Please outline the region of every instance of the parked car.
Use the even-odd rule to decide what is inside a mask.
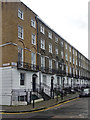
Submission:
[[[79,97],[90,97],[90,88],[85,88],[80,92]]]

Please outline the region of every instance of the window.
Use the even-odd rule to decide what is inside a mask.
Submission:
[[[23,27],[19,26],[18,27],[18,38],[24,39],[23,38]]]
[[[76,60],[76,66],[77,64],[77,58]]]
[[[32,65],[36,65],[36,54],[32,52],[31,55],[31,61]]]
[[[23,67],[23,48],[19,47],[18,48],[18,63],[20,64],[17,64],[21,67]]]
[[[69,52],[71,52],[71,47],[69,47]]]
[[[52,38],[52,32],[49,31],[48,34],[48,36],[51,40]]]
[[[57,56],[58,54],[58,48],[56,46],[55,50]]]
[[[64,65],[62,65],[62,72],[64,69]]]
[[[20,73],[20,85],[25,85],[25,73]]]
[[[77,55],[77,50],[76,52],[76,57]]]
[[[52,53],[52,45],[53,44],[49,43],[49,52]]]
[[[75,69],[73,67],[73,74],[75,74]]]
[[[45,67],[45,57],[43,56],[41,56],[41,67]]]
[[[34,34],[32,34],[32,44],[35,45],[36,45],[36,35]]]
[[[53,60],[49,59],[49,68],[52,69],[52,61]]]
[[[58,69],[58,62],[56,60],[56,69]]]
[[[73,65],[75,62],[74,57],[73,59]]]
[[[74,48],[73,50],[73,55],[74,53]]]
[[[79,70],[79,75],[80,77],[81,73]]]
[[[76,74],[77,76],[78,72],[76,69]]]
[[[67,44],[65,44],[65,48],[67,49]]]
[[[63,58],[64,54],[63,56],[63,51],[61,51],[61,56],[62,60]]]
[[[65,55],[66,61],[68,61],[68,57],[67,54]]]
[[[26,96],[18,96],[18,101],[26,101]]]
[[[63,48],[63,41],[61,41],[61,45]]]
[[[45,40],[41,39],[41,49],[45,49]]]
[[[23,15],[23,11],[19,9],[18,10],[18,16],[20,19],[24,19]]]
[[[69,58],[70,60],[70,64],[71,62],[71,56]]]
[[[57,85],[61,84],[60,83],[59,77],[57,77]]]
[[[82,60],[82,55],[81,58]]]
[[[68,73],[68,66],[66,66],[66,73]]]
[[[79,62],[79,68],[81,65],[80,60]]]
[[[55,37],[55,42],[58,43],[58,37]]]
[[[43,82],[46,86],[47,82],[47,78],[46,75],[43,75]]]
[[[35,28],[36,28],[36,23],[34,19],[32,17],[31,22],[31,26]]]
[[[45,31],[44,26],[40,25],[40,32],[44,34],[45,34]]]
[[[72,69],[72,68],[70,67],[69,72],[71,75]]]

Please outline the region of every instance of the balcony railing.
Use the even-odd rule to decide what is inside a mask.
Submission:
[[[68,73],[68,77],[71,77],[71,79],[73,75],[72,74],[72,73]]]
[[[39,66],[37,65],[32,64],[24,62],[17,62],[17,68],[20,69],[31,70],[35,71],[39,71]]]
[[[56,69],[52,69],[47,67],[41,67],[40,71],[41,69],[41,73],[42,72],[48,73],[61,75],[65,75],[66,74],[65,70]]]

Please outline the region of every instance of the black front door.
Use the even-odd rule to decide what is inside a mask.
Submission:
[[[33,92],[37,91],[36,90],[36,77],[33,77],[32,88],[33,88]]]
[[[51,79],[51,91],[53,91],[53,79]]]

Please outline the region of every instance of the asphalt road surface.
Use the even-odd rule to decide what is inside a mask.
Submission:
[[[29,113],[22,113],[12,114],[14,113],[10,114],[3,114],[2,117],[4,118],[8,118],[10,119],[8,120],[12,120],[10,118],[13,120],[15,119],[13,118],[18,118],[17,120],[22,120],[20,119],[19,118],[28,118],[28,120],[34,120],[37,118],[39,119],[37,120],[41,120],[41,118],[46,118],[46,120],[49,120],[51,118],[56,118],[54,119],[63,118],[61,119],[66,118],[88,118],[88,99],[90,98],[79,98],[74,100],[73,100],[66,103],[64,103],[58,106],[55,106],[51,108],[41,111]]]

